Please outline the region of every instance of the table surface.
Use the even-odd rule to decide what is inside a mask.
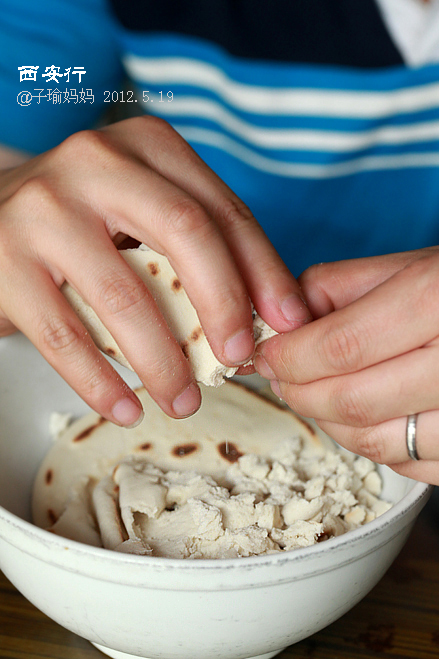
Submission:
[[[419,659],[439,658],[439,491],[437,487],[433,496],[422,513],[404,549],[378,585],[356,607],[330,626],[309,638],[289,648],[278,655],[279,659],[375,659],[379,657]],[[0,572],[0,659],[103,659],[103,655],[83,639],[59,626],[30,604],[10,583]]]

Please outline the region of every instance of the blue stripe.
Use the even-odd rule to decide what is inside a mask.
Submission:
[[[244,83],[267,87],[281,87],[291,86],[309,89],[359,91],[366,90],[371,92],[390,91],[438,82],[439,78],[439,64],[434,64],[420,68],[412,68],[401,66],[369,70],[350,69],[346,67],[302,65],[242,60],[232,56],[218,46],[201,39],[174,34],[159,33],[139,34],[126,31],[121,32],[121,43],[125,52],[144,57],[187,57],[206,62],[217,67],[234,80]]]
[[[293,149],[284,150],[260,147],[249,142],[235,133],[218,127],[216,123],[202,119],[195,120],[191,117],[180,117],[174,121],[167,119],[171,125],[186,126],[194,126],[215,131],[231,138],[236,142],[248,148],[253,152],[265,157],[271,158],[278,161],[308,164],[326,164],[346,162],[366,156],[398,155],[416,153],[439,153],[439,140],[417,141],[413,143],[391,145],[381,144],[376,145],[372,144],[365,148],[337,152],[321,150]]]
[[[291,271],[297,275],[313,263],[404,251],[439,244],[439,168],[372,172],[363,172],[354,176],[325,180],[288,179],[260,172],[208,146],[194,145],[196,151],[249,206]]]
[[[192,146],[203,159],[250,207],[292,272],[297,275],[312,263],[407,250],[439,243],[439,166],[395,166],[392,170],[360,171],[327,179],[273,175],[235,157],[223,149],[193,141]],[[127,52],[146,57],[183,57],[199,59],[216,67],[237,82],[264,87],[330,91],[377,92],[385,93],[437,83],[439,79],[439,64],[416,69],[399,67],[370,71],[355,71],[340,67],[291,65],[241,61],[229,56],[217,46],[179,36],[150,35],[142,44],[138,37],[125,35]],[[195,85],[181,84],[177,81],[171,84],[151,83],[140,87],[154,92],[171,90],[176,98],[190,97],[213,101],[236,118],[255,128],[343,132],[348,136],[382,128],[403,128],[439,120],[439,97],[436,106],[413,112],[398,112],[390,106],[387,117],[361,118],[302,116],[293,107],[291,115],[264,115],[238,109],[214,92]],[[381,158],[439,153],[439,140],[423,140],[394,145],[372,144],[366,148],[335,152],[292,149],[284,150],[259,147],[213,119],[162,113],[166,119],[180,128],[202,127],[230,139],[254,153],[279,162],[321,166],[346,163],[366,157]],[[146,104],[143,109],[160,115],[163,106]]]
[[[390,92],[439,82],[439,64],[415,69],[400,66],[367,71],[331,66],[311,66],[243,60],[230,56],[217,46],[202,40],[168,34],[135,34],[119,30],[119,53],[109,35],[114,35],[114,25],[107,13],[104,0],[44,0],[37,10],[33,0],[0,0],[7,19],[0,27],[3,54],[0,58],[0,96],[3,105],[0,126],[0,141],[35,151],[45,150],[73,131],[90,124],[102,107],[102,90],[117,88],[119,77],[118,58],[124,51],[146,57],[189,57],[212,65],[240,83],[271,88],[301,88],[305,90]],[[193,141],[193,146],[200,155],[250,207],[293,272],[297,274],[313,262],[405,250],[439,243],[439,166],[358,172],[353,175],[325,179],[276,176],[259,170],[221,149]],[[340,131],[349,135],[381,127],[397,127],[439,120],[439,97],[436,107],[412,113],[389,111],[389,116],[380,119],[300,116],[293,108],[291,116],[270,116],[238,110],[212,92],[193,85],[182,85],[177,82],[170,90],[180,97],[185,95],[214,100],[239,119],[259,128]],[[92,87],[100,106],[53,106],[48,103],[20,109],[15,99],[22,86],[18,81],[17,65],[87,66],[86,87]],[[254,146],[242,137],[210,120],[177,116],[171,121],[183,127],[197,127],[212,130],[261,156],[269,157],[282,163],[325,164],[341,163],[365,156],[384,158],[395,155],[439,154],[438,140],[398,145],[380,145],[348,152],[328,153],[321,151],[266,149]],[[36,17],[43,6],[47,22],[38,24]],[[144,104],[143,109],[160,113],[160,107]],[[157,83],[142,88],[168,91]],[[62,31],[56,21],[62,12]],[[59,54],[58,61],[52,61],[54,52]]]
[[[437,107],[409,113],[394,113],[390,111],[388,115],[380,118],[357,118],[335,117],[309,116],[297,114],[285,115],[267,115],[245,111],[232,105],[210,90],[202,88],[174,83],[150,83],[146,84],[135,81],[141,97],[143,91],[147,90],[158,96],[160,91],[163,92],[163,99],[168,91],[172,92],[175,99],[182,99],[187,98],[213,101],[231,113],[239,119],[257,127],[283,129],[305,129],[328,131],[361,132],[378,128],[382,126],[401,126],[439,120],[439,97]],[[152,104],[148,102],[143,104],[144,111],[157,113],[161,112],[161,104]]]

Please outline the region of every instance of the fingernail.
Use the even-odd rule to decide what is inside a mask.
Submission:
[[[198,386],[194,383],[192,383],[175,399],[172,405],[173,410],[176,415],[182,417],[190,416],[197,411],[201,403],[201,395]]]
[[[259,352],[254,359],[254,365],[257,372],[263,377],[270,380],[275,380],[276,376],[268,364],[263,356]]]
[[[247,329],[246,329],[239,332],[227,340],[225,343],[224,349],[226,358],[229,363],[238,365],[246,363],[252,356],[254,351],[254,339],[252,333]]]
[[[270,382],[270,386],[273,392],[278,398],[282,400],[282,397],[279,384],[277,380],[273,380],[271,381]]]
[[[140,405],[130,398],[125,398],[121,399],[113,406],[112,415],[117,423],[127,428],[134,428],[140,424],[144,417],[144,412]]]
[[[293,294],[284,299],[280,306],[282,313],[288,322],[294,322],[304,324],[312,320],[312,316],[304,300],[297,294]]]

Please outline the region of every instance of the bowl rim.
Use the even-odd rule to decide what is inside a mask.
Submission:
[[[364,541],[379,535],[402,518],[407,516],[407,523],[404,528],[414,520],[418,513],[417,509],[424,506],[434,489],[433,485],[407,479],[414,484],[408,492],[387,511],[375,519],[362,526],[321,543],[284,552],[237,558],[203,559],[192,559],[142,556],[114,551],[89,545],[57,535],[39,527],[0,506],[0,539],[32,556],[39,554],[41,559],[47,562],[60,564],[63,568],[68,569],[69,556],[82,558],[87,557],[96,559],[101,563],[117,566],[140,566],[144,569],[171,570],[178,570],[184,573],[198,571],[216,572],[220,570],[261,568],[288,564],[307,563],[331,552],[334,553],[353,545],[364,543],[364,552],[343,562],[351,562],[387,543],[401,531],[399,527],[392,536],[386,536],[381,543],[370,548]],[[11,539],[1,531],[3,523],[7,524],[13,536],[15,531],[29,540],[37,541],[43,553],[32,551],[32,546],[27,543],[19,546],[15,538]],[[51,549],[55,552],[61,551],[62,560],[56,560],[52,552],[46,558],[44,553]]]

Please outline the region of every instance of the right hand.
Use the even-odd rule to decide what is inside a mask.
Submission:
[[[58,288],[67,279],[98,314],[154,399],[168,415],[178,418],[190,415],[200,406],[200,393],[188,363],[144,284],[126,264],[113,243],[126,234],[168,256],[198,313],[202,326],[218,359],[227,365],[245,364],[254,351],[250,298],[261,316],[278,332],[289,331],[311,319],[299,296],[301,290],[246,207],[165,121],[150,117],[141,117],[120,122],[98,131],[76,133],[54,149],[0,175],[0,335],[5,335],[17,328],[27,335],[47,360],[93,409],[113,422],[130,427],[141,419],[141,403],[95,346]]]
[[[348,450],[390,467],[399,473],[414,479],[439,485],[439,447],[437,430],[439,423],[439,286],[439,247],[429,247],[408,252],[355,259],[313,266],[304,272],[299,278],[316,321],[298,331],[269,339],[257,349],[255,363],[261,375],[271,378],[273,390],[295,411],[304,416],[314,418],[321,429]],[[420,460],[410,460],[406,442],[407,416],[419,413],[417,447]]]

